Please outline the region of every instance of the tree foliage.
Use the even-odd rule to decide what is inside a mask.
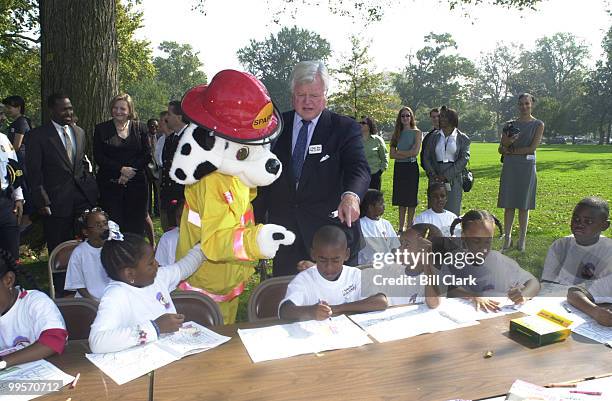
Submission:
[[[40,58],[38,48],[38,2],[34,0],[0,0],[0,98],[9,95],[21,95],[26,101],[26,113],[33,119],[36,124],[40,123]]]
[[[438,106],[442,104],[451,105],[457,105],[466,100],[468,94],[467,83],[475,74],[474,64],[466,58],[457,54],[457,44],[450,34],[446,33],[441,34],[429,33],[425,38],[425,46],[413,54],[408,55],[408,63],[404,69],[395,76],[395,87],[403,103],[413,108]]]
[[[152,50],[150,46],[150,42],[146,40],[139,40],[135,38],[135,32],[139,29],[143,27],[143,12],[134,10],[134,3],[118,1],[116,6],[117,12],[116,19],[118,50],[119,74],[119,86],[121,91],[125,91],[135,83],[142,80],[149,80],[154,78],[156,72],[152,62]]]
[[[371,58],[368,54],[369,43],[362,43],[358,37],[352,35],[351,40],[352,46],[350,55],[341,58],[345,61],[338,68],[331,71],[339,85],[339,90],[332,95],[329,100],[330,107],[337,112],[357,118],[364,116],[369,116],[375,119],[380,125],[388,127],[392,125],[400,106],[400,100],[384,73],[376,72]]]
[[[364,21],[366,23],[379,21],[384,17],[386,10],[400,3],[401,0],[328,0],[322,3],[314,0],[282,0],[273,11],[274,21],[278,24],[282,18],[288,16],[295,19],[297,15],[300,6],[325,6],[329,12],[336,15],[345,16]],[[471,5],[489,4],[506,8],[527,9],[534,9],[541,0],[439,0],[439,3],[448,5],[449,9],[453,9]],[[206,0],[195,0],[194,8],[205,13],[206,5]]]
[[[180,100],[186,91],[193,87],[207,82],[207,78],[204,72],[200,70],[203,65],[198,56],[199,52],[195,51],[191,45],[187,44],[181,44],[171,41],[164,41],[159,46],[159,50],[165,55],[154,57],[153,64],[157,71],[156,79],[165,84],[168,89],[167,95],[169,99],[176,99]]]

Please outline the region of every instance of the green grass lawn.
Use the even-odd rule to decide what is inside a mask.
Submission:
[[[590,145],[542,145],[537,152],[538,189],[537,194],[537,207],[530,215],[526,253],[511,251],[506,254],[515,259],[523,267],[539,277],[547,249],[555,239],[569,234],[569,220],[574,206],[583,197],[593,195],[612,201],[612,146]],[[496,143],[472,143],[471,148],[472,157],[470,165],[475,177],[474,188],[463,196],[463,212],[472,209],[485,209],[493,213],[503,222],[503,210],[496,208],[501,166]],[[46,290],[48,286],[46,268],[46,253],[38,254],[34,253],[23,258],[23,262],[34,275],[39,286]],[[391,205],[393,160],[389,169],[383,175],[382,189],[385,193],[386,210],[384,217],[390,221],[394,227],[398,227],[398,213],[396,208]],[[259,281],[259,277],[254,275],[240,299],[238,321],[246,321],[246,306],[250,292]],[[418,214],[426,209],[426,193],[427,179],[421,169]],[[156,237],[162,235],[158,219],[155,219]],[[515,218],[515,231],[512,236],[518,239],[518,214]],[[499,240],[496,245],[499,250],[500,244]]]

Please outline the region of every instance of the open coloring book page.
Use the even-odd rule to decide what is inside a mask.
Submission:
[[[330,350],[361,346],[372,342],[363,331],[344,315],[320,321],[314,320],[254,329],[238,330],[239,335],[253,362],[258,362],[285,358],[293,356]]]
[[[425,304],[419,305],[411,305],[389,309],[382,311],[351,315],[350,318],[367,332],[367,333],[380,342],[386,342],[410,337],[426,333],[431,333],[455,329],[461,327],[479,324],[476,321],[466,322],[455,320],[449,315],[436,309],[429,309]]]
[[[34,384],[35,382],[52,381],[58,381],[54,384],[48,383],[44,386],[44,390],[49,390],[36,395],[16,395],[14,394],[0,395],[0,401],[24,401],[33,399],[38,397],[45,393],[57,391],[62,387],[72,382],[75,378],[65,373],[52,364],[44,360],[40,360],[10,367],[4,370],[0,371],[0,394],[12,393],[13,390],[9,387],[11,382],[15,385],[15,382],[23,382],[23,384]],[[37,386],[31,387],[35,391]]]
[[[185,356],[208,350],[230,340],[230,337],[221,336],[194,322],[186,322],[178,332],[161,336],[158,341],[134,347],[118,352],[102,354],[86,354],[87,358],[119,385],[126,383],[165,365],[178,360]]]

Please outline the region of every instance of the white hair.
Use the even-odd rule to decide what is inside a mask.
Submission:
[[[330,78],[327,69],[322,61],[318,60],[311,60],[309,61],[304,61],[300,62],[294,66],[291,77],[291,92],[293,93],[296,86],[305,83],[312,83],[315,79],[317,75],[322,79],[326,93],[329,87],[329,80]]]

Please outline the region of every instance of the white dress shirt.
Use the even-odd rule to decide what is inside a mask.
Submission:
[[[440,130],[438,135],[442,136],[438,141],[435,148],[436,160],[439,162],[455,162],[456,158],[457,148],[457,138],[458,132],[456,127],[451,134],[447,138],[444,134],[442,130]]]
[[[299,134],[300,130],[304,124],[302,122],[303,118],[295,111],[294,116],[292,136],[292,154],[295,147]],[[321,115],[321,112],[318,116],[311,120],[311,122],[308,127],[307,140],[305,150],[303,157],[305,157],[307,151],[309,146],[315,129],[319,119]]]
[[[72,148],[72,159],[73,161],[76,157],[76,137],[74,132],[70,125],[65,125],[63,126],[52,120],[52,122],[65,148],[66,148],[66,143],[63,131],[64,128],[67,128],[67,130],[70,136]]]

